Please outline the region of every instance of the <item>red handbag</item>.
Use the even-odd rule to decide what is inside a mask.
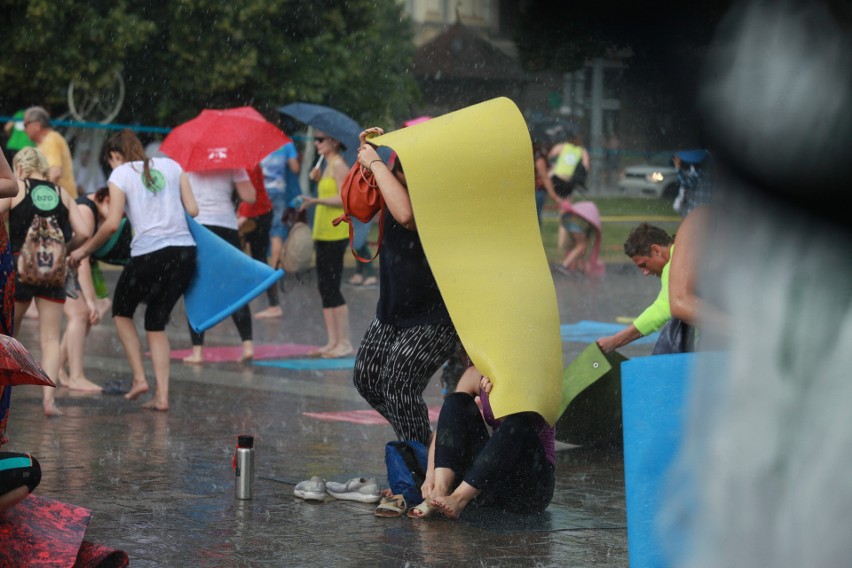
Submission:
[[[384,202],[372,171],[357,162],[350,170],[341,186],[341,197],[344,214],[333,220],[332,224],[336,226],[343,222],[349,223],[350,247],[356,259],[362,262],[369,262],[378,256],[382,240],[384,221]],[[352,218],[365,223],[370,222],[376,214],[380,212],[378,245],[375,255],[370,259],[362,258],[355,250],[353,246],[354,235],[353,230]]]

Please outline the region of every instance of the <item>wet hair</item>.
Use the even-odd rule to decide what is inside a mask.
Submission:
[[[45,177],[49,177],[49,171],[50,167],[46,156],[37,147],[25,147],[18,151],[13,158],[13,170],[20,166],[24,177],[28,177],[31,173],[35,172]]]
[[[147,185],[152,185],[154,181],[150,171],[150,159],[146,154],[143,146],[139,138],[129,129],[124,129],[108,138],[104,145],[103,152],[104,158],[108,160],[110,153],[115,152],[121,155],[126,162],[130,162],[139,161],[143,162],[143,182]]]
[[[24,113],[24,120],[28,122],[31,121],[36,122],[45,127],[50,127],[50,115],[45,108],[38,106],[34,106],[26,109]]]
[[[624,251],[627,256],[631,258],[635,256],[651,256],[651,245],[667,246],[671,245],[673,241],[673,237],[669,235],[666,231],[656,226],[646,223],[642,223],[632,229],[624,244]]]
[[[103,203],[109,196],[109,186],[104,186],[99,188],[94,192],[93,197],[95,202],[99,204]]]

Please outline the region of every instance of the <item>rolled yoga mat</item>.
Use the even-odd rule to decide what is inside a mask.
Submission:
[[[371,139],[373,144],[392,148],[398,155],[406,175],[418,231],[429,262],[456,329],[473,364],[494,383],[490,401],[496,417],[524,411],[536,411],[554,425],[560,410],[562,363],[562,349],[556,295],[539,228],[534,197],[533,154],[530,136],[522,115],[511,99],[498,98]]]
[[[274,270],[266,264],[252,258],[192,219],[187,215],[187,221],[197,247],[196,259],[197,265],[196,272],[184,297],[187,317],[192,328],[199,334],[217,324],[248,303],[284,276],[284,270]]]

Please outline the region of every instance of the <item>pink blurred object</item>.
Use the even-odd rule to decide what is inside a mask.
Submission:
[[[432,117],[424,115],[419,117],[413,118],[406,121],[403,124],[404,127],[408,127],[412,126],[431,120]]]
[[[602,276],[605,272],[605,264],[599,259],[599,251],[602,239],[601,220],[600,214],[597,206],[592,202],[586,201],[575,203],[563,202],[561,209],[561,214],[570,213],[583,219],[589,223],[595,230],[595,236],[593,250],[589,258],[585,272],[588,276]]]

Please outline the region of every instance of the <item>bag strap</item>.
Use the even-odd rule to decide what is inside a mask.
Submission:
[[[347,215],[345,219],[342,219],[349,224],[349,233],[350,247],[354,257],[359,261],[363,263],[367,263],[372,261],[378,256],[380,252],[383,234],[385,215],[384,204],[378,213],[380,214],[378,243],[375,254],[369,259],[365,259],[358,254],[354,248],[354,231],[353,224]]]

